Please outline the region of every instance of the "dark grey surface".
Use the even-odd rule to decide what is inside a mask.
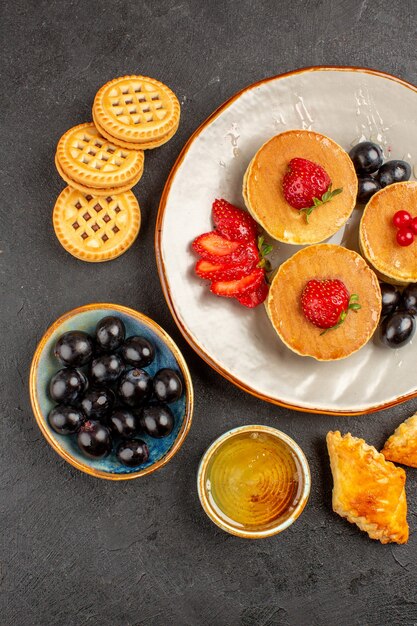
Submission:
[[[374,66],[417,84],[415,54],[417,10],[415,2],[309,0],[209,2],[174,1],[49,2],[3,2],[1,117],[3,121],[1,216],[1,369],[0,624],[8,626],[272,626],[417,625],[417,470],[407,472],[411,536],[408,546],[381,546],[331,512],[331,479],[323,437],[329,429],[349,430],[379,447],[400,421],[417,409],[416,399],[389,411],[361,417],[329,417],[296,413],[264,403],[233,387],[202,362],[185,343],[169,313],[160,289],[153,249],[153,236],[158,203],[166,177],[186,139],[213,109],[239,89],[266,76],[313,64]],[[111,301],[137,308],[157,320],[176,339],[191,368],[196,394],[194,423],[187,441],[172,463],[154,475],[124,484],[95,480],[68,466],[45,442],[30,411],[27,380],[32,353],[45,328],[64,311],[91,301]],[[96,90],[107,80],[126,73],[142,73],[159,78],[173,88],[182,103],[182,123],[176,136],[164,147],[147,155],[144,177],[136,190],[144,216],[139,240],[122,258],[99,266],[77,261],[60,248],[51,225],[51,209],[63,185],[54,168],[53,157],[57,140],[68,127],[90,119],[90,108]],[[215,437],[231,427],[253,421],[279,427],[300,442],[311,464],[313,483],[310,501],[301,519],[281,536],[251,543],[227,535],[212,525],[200,508],[194,482],[201,453]]]

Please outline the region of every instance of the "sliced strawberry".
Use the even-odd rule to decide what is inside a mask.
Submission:
[[[249,275],[237,280],[225,281],[216,281],[212,282],[210,289],[215,295],[226,297],[238,297],[242,296],[247,292],[258,288],[264,279],[264,270],[257,268]]]
[[[226,264],[242,264],[251,261],[256,265],[260,260],[259,252],[256,243],[252,242],[241,244],[229,241],[220,236],[215,233],[207,233],[197,238],[193,243],[193,248],[202,258],[215,264],[221,263]]]
[[[240,243],[230,241],[213,231],[201,235],[196,238],[193,243],[192,246],[195,252],[203,258],[214,262],[221,257],[228,257],[240,247]]]
[[[223,199],[216,199],[213,204],[212,209],[213,221],[218,233],[229,240],[242,242],[249,241],[256,239],[258,231],[258,226],[254,219],[246,212],[236,207]]]
[[[213,263],[204,259],[200,259],[196,264],[195,271],[198,276],[204,279],[213,281],[238,279],[251,273],[255,269],[257,261],[250,260],[239,264],[233,264]]]
[[[269,285],[264,281],[254,290],[250,290],[241,296],[237,297],[239,303],[249,308],[254,308],[263,303],[267,296],[269,291]]]
[[[231,254],[228,263],[239,264],[247,263],[251,262],[255,265],[260,262],[260,256],[258,248],[255,242],[254,241],[246,243],[239,246],[237,250]],[[221,260],[225,263],[225,258]]]

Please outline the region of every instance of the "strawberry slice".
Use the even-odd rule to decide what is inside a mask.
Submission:
[[[258,232],[258,226],[254,219],[246,212],[240,209],[223,199],[216,199],[212,206],[212,212],[214,224],[217,232],[227,239],[233,241],[245,242],[255,240]]]
[[[241,278],[246,275],[250,274],[256,267],[257,260],[252,260],[250,259],[245,262],[234,264],[213,263],[204,259],[200,259],[196,264],[195,271],[198,276],[204,279],[214,281],[232,280]]]
[[[269,290],[268,284],[264,281],[254,290],[250,290],[241,296],[237,297],[239,303],[249,308],[254,308],[263,303],[266,298],[268,294]]]
[[[201,235],[196,238],[193,243],[192,246],[195,252],[205,259],[215,262],[221,259],[218,257],[228,257],[239,248],[241,244],[234,242],[228,240],[217,233],[213,231]]]
[[[252,273],[237,280],[225,281],[216,281],[212,282],[210,289],[215,295],[226,297],[238,297],[242,296],[249,291],[256,290],[264,280],[264,269],[257,268]]]
[[[256,244],[253,240],[252,242],[242,244],[236,251],[231,254],[229,259],[230,260],[226,261],[226,257],[221,258],[223,263],[240,264],[252,262],[254,266],[260,262],[260,254]]]
[[[194,251],[198,253],[203,259],[215,264],[221,263],[226,264],[242,264],[251,261],[256,265],[260,259],[259,252],[256,243],[252,242],[241,244],[237,242],[232,242],[213,232],[198,236],[192,244]]]

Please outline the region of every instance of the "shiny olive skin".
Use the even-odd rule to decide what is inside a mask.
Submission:
[[[168,368],[163,368],[156,373],[153,380],[153,385],[155,397],[161,402],[171,403],[177,400],[182,396],[183,390],[182,382],[178,374],[175,370]]]
[[[362,204],[366,204],[369,200],[375,193],[381,189],[381,186],[378,180],[370,176],[369,177],[358,178],[358,187],[357,202]]]
[[[54,407],[48,414],[48,423],[55,432],[61,435],[68,435],[76,433],[80,428],[86,419],[86,417],[80,408],[61,404]]]
[[[78,433],[77,438],[78,445],[82,453],[87,457],[95,459],[103,458],[109,455],[112,449],[112,442],[109,429],[98,421],[94,420],[89,420],[83,424]]]
[[[76,404],[81,398],[88,386],[88,382],[84,373],[77,369],[68,367],[60,370],[51,378],[49,388],[50,397],[57,403],[70,404]]]
[[[69,331],[60,336],[55,345],[54,353],[57,359],[65,366],[80,367],[90,362],[92,358],[94,346],[92,338],[86,332],[75,330],[73,331]]]
[[[411,173],[411,167],[409,163],[401,160],[392,160],[384,163],[379,169],[377,177],[382,188],[397,182],[401,182],[409,180]]]
[[[122,320],[115,316],[108,316],[101,319],[97,324],[95,334],[96,345],[100,352],[112,352],[117,350],[122,344],[125,338],[126,331]]]
[[[145,463],[149,457],[149,450],[147,444],[143,441],[139,439],[134,439],[123,441],[117,446],[116,455],[119,462],[128,467],[134,467]]]
[[[114,435],[124,438],[130,438],[136,435],[140,428],[140,421],[138,416],[130,410],[123,408],[118,408],[113,411],[108,419],[108,425]]]
[[[81,407],[87,417],[88,418],[100,420],[100,419],[104,419],[109,416],[115,403],[115,396],[111,389],[105,388],[91,388],[84,396],[81,402]]]
[[[402,311],[394,313],[383,320],[381,326],[381,341],[387,346],[393,348],[399,348],[409,342],[414,333],[416,324],[413,316],[409,313]]]
[[[155,355],[155,348],[147,339],[141,336],[131,336],[123,344],[121,350],[121,354],[125,362],[135,367],[141,368],[150,365],[154,359]]]
[[[104,354],[98,356],[92,361],[89,374],[91,383],[97,385],[102,385],[111,384],[117,381],[117,380],[124,371],[125,365],[122,358],[117,354]]]
[[[140,420],[143,431],[150,436],[154,438],[162,438],[168,436],[172,431],[174,427],[174,416],[168,406],[161,404],[155,404],[144,408]]]
[[[417,315],[417,283],[410,283],[404,290],[402,294],[401,301],[401,307],[409,313],[413,315]]]
[[[152,380],[149,374],[144,370],[137,368],[126,371],[118,381],[117,393],[120,400],[129,407],[141,407],[145,401],[150,398],[152,391]]]
[[[356,145],[350,150],[349,155],[352,161],[358,176],[366,176],[377,171],[383,163],[383,153],[380,146],[370,141],[365,141]]]
[[[391,284],[387,283],[380,283],[381,292],[382,298],[382,305],[381,316],[384,317],[394,312],[398,307],[400,303],[401,297],[401,293],[398,288]]]

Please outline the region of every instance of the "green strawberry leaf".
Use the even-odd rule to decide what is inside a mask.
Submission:
[[[345,320],[350,309],[356,312],[362,308],[358,301],[360,297],[356,294],[352,294],[349,299],[348,309],[341,312],[338,322],[333,326],[326,329],[320,333],[320,337],[321,336],[325,335],[328,331],[333,330],[339,327]]]
[[[258,248],[260,256],[260,261],[257,266],[257,267],[265,269],[266,272],[270,272],[272,268],[270,261],[268,259],[264,258],[271,253],[273,249],[272,245],[265,243],[265,239],[263,235],[258,237]]]
[[[270,272],[272,268],[270,261],[267,259],[263,258],[258,264],[257,267],[265,270],[265,272]]]
[[[323,195],[321,199],[314,197],[313,200],[313,206],[304,208],[300,212],[305,212],[306,223],[309,223],[309,217],[313,210],[318,207],[329,201],[334,197],[342,192],[344,188],[338,188],[332,191],[332,185],[330,185],[327,191]]]

